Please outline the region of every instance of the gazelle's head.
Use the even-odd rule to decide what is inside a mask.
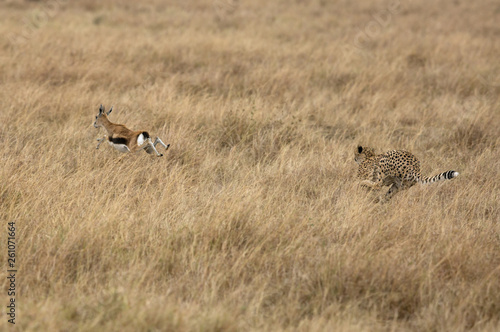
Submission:
[[[93,125],[96,128],[103,126],[102,123],[103,119],[106,119],[107,121],[107,114],[108,116],[111,112],[113,108],[113,107],[108,111],[106,112],[102,104],[100,106],[98,115],[95,117],[95,121]]]

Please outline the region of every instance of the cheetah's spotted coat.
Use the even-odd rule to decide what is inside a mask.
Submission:
[[[420,171],[420,163],[412,153],[401,150],[392,150],[382,154],[376,154],[373,148],[358,146],[355,152],[355,161],[359,164],[358,173],[358,177],[361,181],[361,185],[373,189],[379,189],[383,186],[390,186],[389,190],[386,194],[386,199],[388,199],[398,191],[402,189],[406,189],[417,183],[426,184],[438,181],[452,179],[460,174],[455,171],[447,171],[431,177],[422,177]]]

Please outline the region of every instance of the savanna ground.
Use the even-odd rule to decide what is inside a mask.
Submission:
[[[37,331],[441,331],[498,331],[500,327],[500,200],[499,190],[500,66],[500,5],[494,1],[240,1],[48,1],[0,1],[0,159],[0,195],[3,251],[0,256],[5,277],[7,221],[17,222],[17,325],[6,323],[7,279],[2,277],[2,330]],[[462,173],[457,179],[424,187],[418,185],[398,194],[387,204],[375,204],[372,195],[357,186],[354,150],[361,143],[382,151],[395,148],[411,150],[421,161],[424,176],[452,169]],[[123,155],[104,144],[96,151],[96,140],[102,133],[91,125],[101,103],[115,108],[110,120],[159,135],[171,148],[162,159],[142,153]]]

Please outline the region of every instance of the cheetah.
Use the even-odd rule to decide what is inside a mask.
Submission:
[[[460,174],[455,171],[447,171],[431,177],[422,177],[420,170],[420,163],[414,155],[409,152],[402,150],[392,150],[382,154],[376,154],[373,148],[358,146],[355,152],[355,161],[359,164],[357,177],[361,180],[361,185],[373,189],[379,189],[383,186],[391,186],[385,196],[386,201],[401,189],[407,189],[417,183],[424,184],[428,184],[443,180],[448,180],[456,177]]]

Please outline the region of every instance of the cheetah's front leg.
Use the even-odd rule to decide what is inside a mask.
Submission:
[[[369,180],[364,180],[359,184],[362,186],[371,189],[377,190],[381,188],[382,184],[380,181],[376,182]]]
[[[373,180],[364,180],[361,182],[361,186],[366,187],[372,189],[379,189],[383,186],[383,181],[381,181],[381,171],[379,166],[375,165],[373,170],[372,179]]]

